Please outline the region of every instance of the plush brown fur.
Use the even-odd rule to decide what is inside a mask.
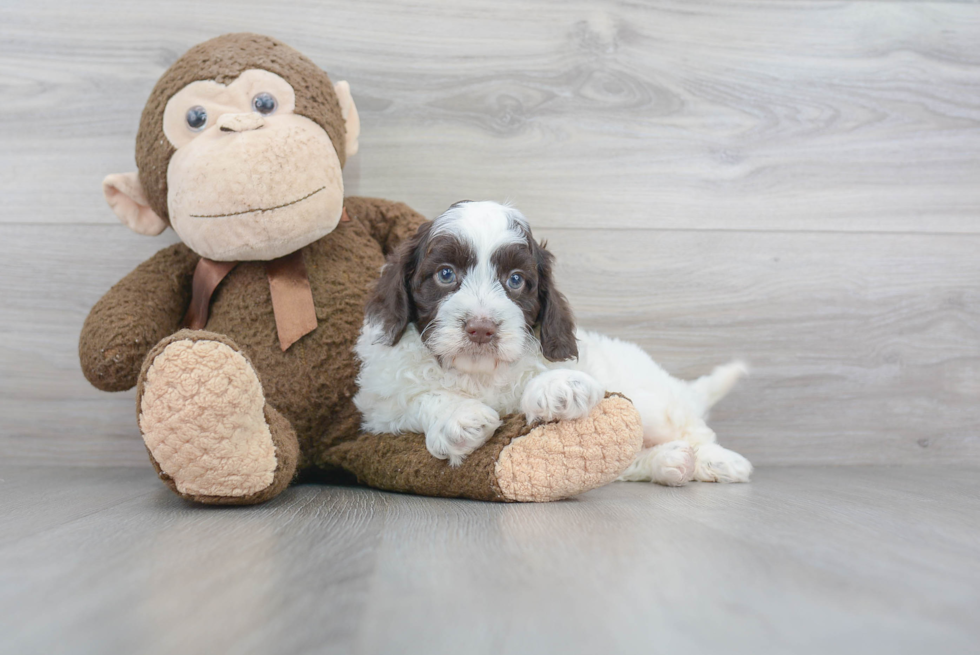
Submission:
[[[230,505],[244,505],[260,503],[275,497],[285,489],[296,476],[300,454],[297,436],[289,420],[280,413],[267,401],[263,409],[266,422],[270,429],[276,454],[276,467],[272,484],[258,492],[245,496],[225,496],[190,494],[181,493],[172,477],[164,471],[148,449],[150,460],[159,477],[171,490],[190,500],[205,504]],[[137,419],[139,417],[147,371],[157,357],[173,342],[186,339],[194,341],[200,340],[219,341],[241,352],[240,348],[226,336],[202,330],[181,330],[160,341],[147,355],[141,369],[137,386]]]
[[[401,203],[354,197],[345,199],[350,221],[340,223],[335,231],[303,249],[318,319],[318,328],[284,352],[280,348],[264,262],[241,262],[224,280],[213,295],[206,331],[226,336],[242,350],[258,371],[268,402],[287,418],[296,431],[301,451],[300,467],[331,467],[326,452],[335,443],[358,436],[360,417],[350,398],[354,395],[357,366],[352,353],[363,319],[363,307],[385,259],[382,244],[396,242],[398,237],[415,231],[426,219]],[[84,324],[80,344],[83,372],[92,384],[106,391],[132,388],[147,354],[158,342],[176,332],[190,299],[190,285],[198,257],[181,243],[159,252],[115,286],[97,303]]]
[[[81,333],[79,348],[82,372],[92,385],[104,391],[122,391],[135,387],[142,363],[148,352],[161,340],[177,331],[191,299],[191,280],[199,257],[181,243],[160,251],[125,277],[97,302],[87,317]]]
[[[501,451],[515,439],[528,433],[531,429],[522,416],[513,415],[504,418],[504,423],[484,446],[465,459],[461,466],[455,468],[431,456],[425,447],[424,434],[411,433],[395,436],[391,435],[361,434],[356,439],[340,445],[329,452],[332,461],[355,474],[360,483],[381,489],[440,497],[462,497],[487,501],[507,501],[496,479],[496,463]],[[398,469],[392,469],[390,462],[399,462]]]
[[[165,72],[155,86],[143,111],[137,136],[136,161],[143,187],[152,209],[163,219],[167,220],[167,167],[175,150],[164,135],[162,118],[167,103],[172,96],[192,81],[211,80],[221,84],[230,84],[245,70],[260,69],[277,74],[293,86],[296,96],[294,113],[308,118],[323,127],[333,144],[342,165],[345,161],[344,121],[334,87],[326,73],[298,51],[270,37],[247,33],[236,33],[218,37],[193,47]]]
[[[339,224],[333,232],[303,248],[319,326],[282,352],[264,262],[240,262],[214,292],[205,331],[178,331],[191,299],[192,277],[199,257],[182,243],[162,250],[119,282],[94,306],[83,327],[78,348],[85,377],[100,390],[117,391],[138,386],[141,398],[148,369],[168,344],[181,340],[215,340],[242,354],[259,379],[266,404],[262,411],[275,449],[276,465],[271,486],[250,495],[233,497],[180,494],[192,501],[213,504],[254,504],[276,496],[300,473],[343,474],[379,488],[423,494],[491,500],[555,500],[613,480],[639,449],[641,438],[634,409],[623,401],[600,406],[588,423],[539,425],[534,432],[547,447],[539,453],[521,417],[511,417],[491,441],[455,470],[426,452],[423,435],[364,435],[359,432],[360,417],[353,404],[357,367],[352,351],[364,317],[364,307],[387,254],[419,231],[426,219],[402,203],[353,196],[344,201],[350,220]],[[228,83],[245,70],[259,68],[278,74],[292,84],[296,92],[296,111],[321,125],[344,161],[344,124],[336,95],[327,75],[299,53],[268,37],[241,34],[223,36],[193,48],[162,76],[144,110],[136,147],[140,178],[154,212],[167,218],[167,167],[174,150],[161,131],[163,110],[170,97],[190,82],[205,79]],[[542,329],[562,321],[563,298],[541,298],[543,306],[550,303],[559,314],[543,316]],[[554,485],[567,456],[570,471],[588,482]],[[507,470],[501,473],[497,458],[516,442]],[[177,484],[150,455],[161,478],[176,492]],[[558,348],[557,355],[574,353],[574,339]],[[520,492],[509,497],[502,489],[501,480]],[[545,259],[542,275],[550,275],[550,261]]]

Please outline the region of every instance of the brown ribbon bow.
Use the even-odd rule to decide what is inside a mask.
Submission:
[[[280,346],[284,352],[294,343],[317,327],[317,321],[311,288],[302,249],[285,256],[268,262],[266,266]],[[203,329],[207,324],[212,296],[217,287],[240,262],[220,262],[201,257],[194,271],[192,286],[192,299],[182,323],[183,327],[193,329]],[[345,208],[340,221],[350,221]]]

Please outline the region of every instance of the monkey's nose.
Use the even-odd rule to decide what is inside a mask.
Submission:
[[[261,128],[264,124],[264,116],[255,112],[249,112],[247,113],[223,114],[217,118],[216,124],[222,132],[241,132],[253,130]]]
[[[487,318],[473,318],[466,321],[464,326],[464,330],[471,341],[478,344],[487,344],[495,338],[499,325]]]

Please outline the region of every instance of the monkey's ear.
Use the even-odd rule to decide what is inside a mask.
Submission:
[[[135,232],[144,235],[153,236],[160,234],[168,227],[168,223],[157,215],[150,207],[137,173],[111,174],[104,179],[102,185],[105,199],[120,221]]]
[[[345,148],[346,157],[351,157],[356,154],[359,148],[359,144],[360,124],[358,112],[351,94],[349,83],[346,81],[339,81],[334,86],[341,108],[343,118],[345,122],[346,133]]]

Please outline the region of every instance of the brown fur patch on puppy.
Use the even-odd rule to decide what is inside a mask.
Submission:
[[[540,319],[541,302],[538,291],[540,286],[539,279],[537,261],[532,249],[537,247],[532,238],[528,235],[528,244],[513,244],[497,250],[491,257],[491,261],[498,273],[499,281],[511,299],[522,310],[527,327],[532,330]],[[510,288],[506,282],[513,272],[518,272],[524,276],[525,281],[522,287],[516,290]]]
[[[382,323],[385,335],[385,345],[392,346],[398,343],[409,322],[416,320],[416,317],[409,287],[411,279],[418,265],[422,246],[427,241],[432,225],[431,221],[420,225],[415,234],[396,248],[388,257],[377,283],[365,307],[365,315],[371,319]]]
[[[475,262],[475,254],[468,245],[451,236],[443,235],[430,239],[432,223],[422,224],[414,236],[406,241],[389,257],[366,309],[366,315],[384,326],[384,345],[393,346],[399,342],[409,323],[415,323],[423,341],[427,340],[426,327],[436,318],[440,302],[458,289],[466,272]],[[565,296],[558,291],[554,283],[553,268],[554,257],[546,248],[546,243],[538,244],[526,229],[526,243],[508,245],[492,253],[491,262],[496,270],[501,284],[513,302],[521,308],[528,328],[539,328],[543,354],[550,362],[564,361],[578,356],[573,313]],[[457,272],[456,282],[451,285],[440,285],[435,278],[436,273],[447,264]],[[506,283],[512,272],[521,272],[526,282],[520,289],[511,289]]]
[[[493,254],[492,261],[499,275],[501,284],[515,304],[522,309],[528,328],[539,327],[543,354],[550,362],[563,361],[577,357],[578,353],[575,335],[574,315],[565,296],[558,291],[554,283],[553,269],[554,257],[547,249],[545,241],[539,244],[528,231],[526,231],[527,244],[513,244],[502,248]],[[525,277],[525,284],[518,290],[511,289],[507,284],[507,280],[513,272],[520,272]]]
[[[294,113],[310,119],[322,127],[329,137],[343,166],[345,159],[345,127],[337,95],[327,74],[301,53],[270,37],[247,33],[237,33],[220,36],[195,46],[189,50],[168,69],[156,84],[142,113],[136,146],[136,161],[142,186],[151,207],[161,218],[168,219],[167,200],[167,170],[175,149],[163,133],[163,114],[168,100],[182,88],[195,81],[210,80],[228,85],[246,70],[261,69],[274,73],[289,82],[295,91],[296,103]]]
[[[426,328],[437,316],[440,303],[448,295],[456,291],[461,283],[465,272],[476,263],[476,255],[468,244],[462,243],[452,236],[438,236],[418,252],[421,257],[416,271],[411,280],[411,300],[415,307],[416,324],[424,343],[432,333],[426,333]],[[446,266],[452,267],[456,274],[455,281],[451,284],[440,284],[436,277],[438,272]]]
[[[539,298],[541,306],[541,312],[539,324],[542,352],[546,359],[553,362],[568,360],[578,356],[573,313],[565,296],[557,290],[553,280],[553,267],[554,257],[542,244],[535,250],[539,280]]]

